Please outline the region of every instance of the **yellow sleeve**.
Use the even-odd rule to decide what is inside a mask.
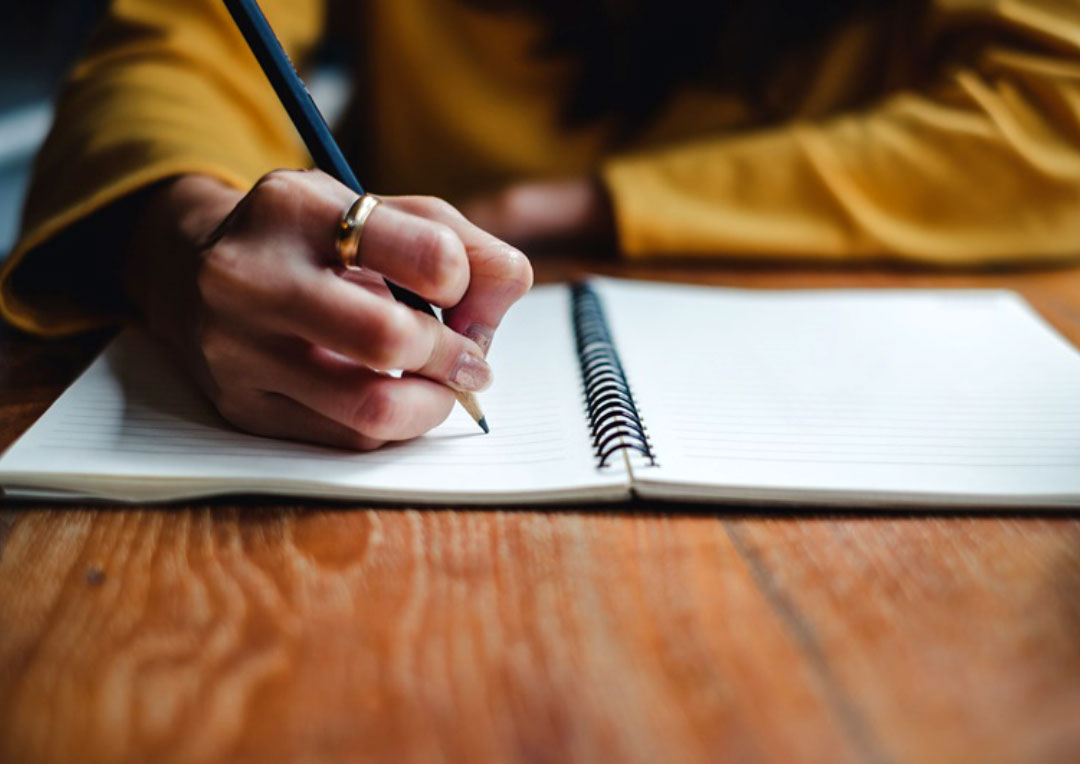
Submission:
[[[936,25],[943,34],[965,24],[990,41],[939,71],[931,87],[894,94],[864,111],[716,140],[707,139],[650,154],[617,158],[605,165],[603,176],[612,196],[621,248],[630,257],[661,255],[775,257],[844,261],[884,258],[949,265],[986,264],[1008,260],[1052,261],[1080,256],[1080,5],[1074,0],[938,0]]]
[[[0,312],[9,321],[27,331],[52,337],[101,325],[110,318],[80,307],[80,300],[50,293],[40,268],[19,270],[42,244],[79,221],[147,184],[183,173],[205,173],[245,189],[269,169],[311,164],[287,117],[220,0],[113,0],[83,59],[74,68],[59,99],[53,128],[38,157],[24,213],[21,237],[0,273]],[[322,4],[305,0],[262,0],[262,7],[293,61],[302,60],[320,35],[323,18]],[[65,253],[63,257],[93,258],[94,252]],[[62,259],[48,268],[65,267]]]

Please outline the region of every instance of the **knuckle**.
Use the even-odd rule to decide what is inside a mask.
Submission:
[[[428,288],[441,297],[460,297],[468,280],[468,261],[463,245],[456,233],[448,227],[440,224],[430,224],[419,231],[415,242],[419,264],[420,277]]]
[[[409,202],[419,211],[426,215],[434,218],[445,217],[460,219],[463,217],[456,207],[445,200],[441,198],[433,196],[415,196],[409,198]]]
[[[452,204],[441,198],[435,197],[428,197],[429,203],[433,212],[439,215],[454,218],[463,218],[458,209]]]
[[[353,424],[357,432],[369,439],[388,439],[392,437],[399,418],[400,409],[389,385],[375,385],[363,398],[353,417]]]
[[[372,324],[368,333],[368,346],[365,354],[370,365],[378,369],[389,369],[398,368],[403,365],[403,360],[415,327],[415,320],[409,313],[409,309],[396,304],[387,303],[386,308]]]
[[[528,257],[524,255],[521,251],[511,247],[506,254],[507,269],[510,274],[510,278],[522,287],[523,293],[529,290],[533,283],[534,276],[532,267]]]
[[[502,245],[496,254],[498,271],[507,288],[516,298],[525,294],[532,287],[534,276],[530,261],[521,251],[508,245]]]
[[[305,214],[306,202],[312,191],[301,171],[277,169],[265,174],[256,182],[248,196],[247,203],[246,220],[252,227],[263,230],[278,227],[296,228],[303,221]]]
[[[213,306],[227,302],[233,289],[244,282],[237,272],[243,260],[239,257],[235,248],[223,242],[218,242],[203,252],[197,269],[195,282],[198,296],[203,304]]]
[[[259,195],[276,195],[289,193],[294,190],[300,174],[295,171],[279,168],[267,172],[257,180],[253,187],[253,193]]]

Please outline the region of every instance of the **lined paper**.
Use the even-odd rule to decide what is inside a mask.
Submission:
[[[173,370],[150,339],[132,330],[122,335],[0,461],[0,480],[7,486],[59,488],[113,499],[142,500],[220,493],[263,492],[435,502],[496,501],[512,496],[546,500],[578,498],[617,498],[629,494],[625,467],[596,471],[587,432],[569,318],[568,293],[562,286],[535,289],[505,320],[489,357],[496,374],[495,386],[480,397],[493,431],[485,436],[458,406],[445,423],[424,437],[362,454],[248,435],[225,424],[201,396]]]
[[[659,458],[660,468],[634,467],[636,485],[642,493],[692,497],[769,498],[850,502],[1075,503],[1080,491],[1080,353],[1046,326],[1016,294],[994,290],[892,290],[759,292],[604,281],[599,286],[621,354]]]
[[[632,455],[599,471],[591,447],[570,321],[569,290],[562,286],[540,287],[515,306],[500,329],[491,356],[497,384],[481,398],[494,431],[485,437],[461,409],[425,437],[362,454],[246,435],[227,425],[141,333],[123,333],[27,434],[0,458],[0,482],[7,491],[49,491],[130,501],[162,500],[226,493],[264,493],[451,504],[603,500],[639,496],[704,501],[784,501],[852,505],[1080,506],[1080,355],[1013,293],[989,290],[752,291],[597,279],[596,286],[659,464]]]

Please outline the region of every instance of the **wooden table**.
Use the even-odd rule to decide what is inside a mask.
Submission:
[[[550,510],[462,511],[225,501],[156,509],[0,504],[0,761],[207,760],[396,761],[1080,761],[1080,515],[788,514],[647,504]],[[1080,268],[976,275],[887,270],[653,269],[593,263],[606,272],[745,286],[1012,286],[1072,340],[1080,344]],[[0,445],[7,445],[35,419],[103,342],[104,335],[47,345],[7,331],[0,335]],[[576,266],[552,260],[537,265],[546,279],[566,277]]]

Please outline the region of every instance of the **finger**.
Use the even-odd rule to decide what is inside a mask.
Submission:
[[[524,254],[504,243],[468,247],[471,277],[469,286],[461,301],[443,314],[443,319],[450,328],[474,340],[487,353],[493,340],[494,334],[509,308],[531,289],[533,279],[532,268]]]
[[[465,247],[458,235],[450,226],[397,209],[392,203],[382,203],[372,211],[363,229],[358,255],[359,265],[378,272],[393,282],[440,306],[454,305],[461,300],[469,283],[469,264]]]
[[[298,336],[317,346],[329,349],[359,363],[381,370],[401,369],[415,372],[456,389],[475,392],[488,388],[492,379],[491,370],[483,359],[483,351],[476,343],[455,332],[432,317],[385,298],[380,297],[327,271],[318,271],[312,274],[300,274],[289,288],[288,299],[271,298],[272,306],[253,306],[249,311],[256,315],[271,315],[271,320],[280,332]]]
[[[443,318],[447,325],[476,342],[487,353],[495,331],[508,309],[531,288],[533,277],[531,265],[523,253],[481,229],[469,221],[450,205],[437,199],[422,197],[401,197],[393,200],[398,208],[439,221],[453,230],[464,246],[469,265],[469,284],[460,301],[444,312]]]
[[[452,305],[461,300],[469,281],[469,271],[465,248],[455,231],[443,223],[399,209],[393,200],[386,200],[370,213],[364,225],[357,255],[359,264],[441,306]],[[336,242],[341,217],[356,199],[356,193],[322,171],[292,171],[278,170],[267,174],[257,182],[250,195],[265,202],[256,206],[262,216],[251,222],[250,229],[264,236],[273,230],[279,240],[300,240],[313,255],[316,264],[323,267],[340,265]]]
[[[240,227],[255,236],[289,242],[314,257],[316,264],[325,267],[341,262],[336,250],[336,237],[343,214],[357,197],[356,193],[326,173],[316,170],[305,171],[275,170],[260,178],[236,211]]]
[[[360,451],[372,450],[384,444],[385,440],[371,438],[320,414],[285,396],[276,393],[253,391],[235,411],[222,411],[223,416],[240,429],[265,437],[289,439]]]
[[[454,394],[448,387],[425,378],[412,376],[397,378],[382,374],[316,348],[295,343],[293,351],[283,351],[281,347],[253,348],[249,365],[264,370],[259,386],[262,390],[281,394],[328,418],[370,438],[381,440],[402,440],[419,436],[443,422],[454,405]]]

